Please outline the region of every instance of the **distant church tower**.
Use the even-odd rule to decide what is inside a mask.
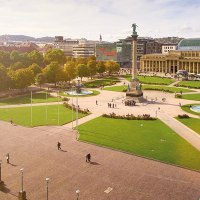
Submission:
[[[101,44],[102,41],[102,37],[100,33],[99,43],[100,42]]]

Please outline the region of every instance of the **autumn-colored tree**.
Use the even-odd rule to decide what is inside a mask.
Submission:
[[[28,57],[32,65],[34,63],[40,66],[41,67],[44,65],[43,60],[43,55],[37,51],[35,50],[31,52],[28,54]]]
[[[83,64],[79,64],[76,69],[77,71],[77,77],[78,75],[81,79],[81,82],[83,77],[88,77],[89,75],[89,71],[87,67],[87,65]]]
[[[94,60],[89,60],[87,65],[91,79],[92,79],[95,74],[96,74],[97,70],[96,61]]]
[[[11,70],[10,69],[9,74],[13,82],[13,88],[18,89],[22,89],[26,88],[32,84],[33,82],[34,84],[34,74],[30,69],[26,68],[22,69],[19,69],[15,71]]]
[[[67,62],[64,66],[64,70],[66,73],[67,78],[68,76],[69,81],[73,80],[76,76],[76,67],[74,62],[70,61],[71,62]]]
[[[34,63],[33,64],[29,66],[29,69],[33,71],[34,75],[35,76],[40,73],[42,72],[42,71],[38,64]]]
[[[105,63],[106,69],[109,73],[109,75],[114,72],[115,72],[119,71],[120,67],[119,64],[114,61],[108,61]]]
[[[45,74],[47,82],[52,83],[54,83],[56,86],[56,82],[60,81],[58,79],[58,74],[61,74],[62,69],[58,63],[56,62],[52,62],[43,69],[43,73]]]
[[[45,62],[48,64],[53,63],[51,62],[56,62],[61,65],[63,65],[65,63],[66,59],[66,58],[63,51],[59,49],[51,49],[49,50],[48,50],[44,57]]]
[[[99,61],[98,63],[97,61],[97,72],[100,74],[104,73],[106,69],[105,64],[103,61]]]

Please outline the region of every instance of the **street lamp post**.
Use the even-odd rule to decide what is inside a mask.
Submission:
[[[77,200],[79,199],[79,195],[80,191],[79,188],[77,191],[76,189]]]
[[[46,179],[46,200],[48,200],[48,186],[50,178],[46,178],[45,181]]]
[[[76,87],[72,86],[71,91],[72,97],[71,101],[72,111],[72,130],[73,128],[73,124],[74,118],[74,114],[73,111],[74,113],[73,107],[74,109],[73,104],[73,89]]]
[[[4,182],[2,181],[1,174],[1,167],[2,161],[0,159],[0,190],[1,192],[4,188]]]
[[[21,173],[21,191],[19,193],[18,199],[21,200],[26,200],[26,192],[24,191],[23,184],[24,180],[23,179],[23,173],[24,169],[22,168],[20,169]]]

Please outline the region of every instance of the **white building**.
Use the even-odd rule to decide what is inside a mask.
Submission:
[[[177,49],[177,44],[163,44],[162,47],[162,54],[168,54],[169,51],[172,51]]]

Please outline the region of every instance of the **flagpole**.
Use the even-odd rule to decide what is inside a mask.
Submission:
[[[74,118],[73,113],[73,92],[72,94],[73,90],[73,86],[71,89],[72,99],[71,98],[72,109],[72,130],[73,128],[73,122]]]
[[[78,130],[78,95],[76,95],[76,130]]]
[[[31,128],[32,126],[32,89],[31,91]]]
[[[58,106],[58,126],[59,124],[59,120],[60,122],[59,115],[59,90],[57,94]]]
[[[47,123],[47,100],[48,94],[46,90],[46,102],[45,109],[46,121],[46,125]]]

